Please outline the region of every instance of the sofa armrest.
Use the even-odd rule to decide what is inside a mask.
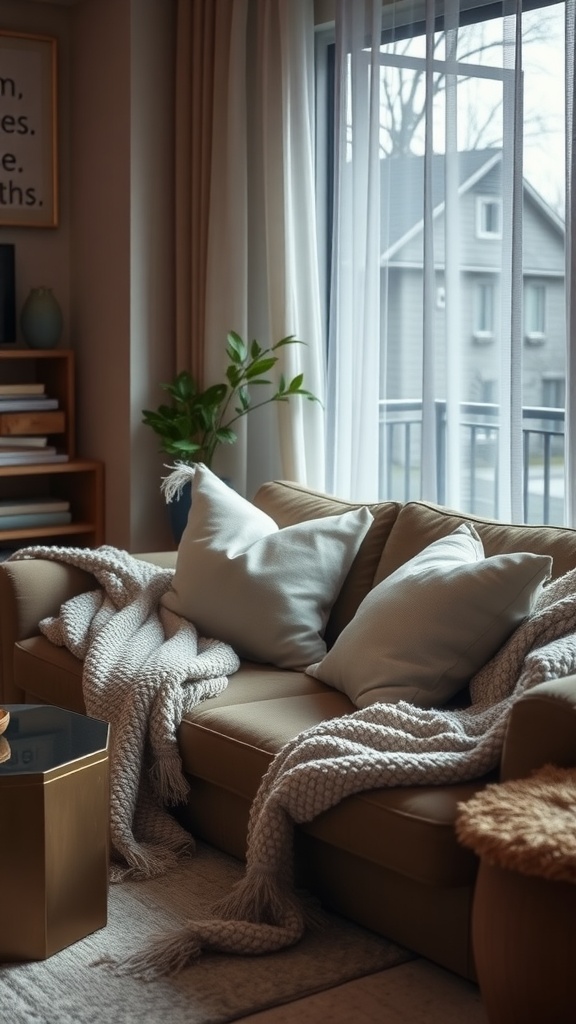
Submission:
[[[22,692],[14,685],[13,670],[13,653],[15,643],[39,633],[39,622],[45,617],[58,614],[62,604],[74,595],[95,588],[95,580],[91,574],[72,566],[47,560],[28,559],[0,564],[0,697],[4,703],[22,702],[23,698]]]
[[[576,674],[541,683],[527,691],[513,707],[508,724],[501,761],[501,781],[529,776],[531,772],[549,763],[562,767],[576,767]]]
[[[39,634],[39,621],[47,617],[57,615],[63,603],[80,593],[95,589],[98,585],[93,575],[76,567],[46,559],[25,559],[21,561],[8,561],[0,564],[0,702],[5,703],[17,703],[23,700],[22,691],[14,684],[13,665],[14,646],[17,642]],[[165,568],[174,568],[177,552],[170,551],[139,554],[134,556]]]

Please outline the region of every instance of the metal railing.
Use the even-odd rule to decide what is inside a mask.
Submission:
[[[524,407],[522,440],[524,521],[560,525],[563,521],[564,424],[565,414],[562,408]],[[461,453],[460,471],[462,486],[463,511],[498,518],[498,462],[499,408],[495,403],[463,402],[460,407]],[[380,404],[380,492],[388,498],[405,502],[420,497],[420,470],[422,419],[422,402],[418,400],[382,400]],[[435,404],[437,463],[437,491],[439,503],[446,503],[446,402],[438,399]]]

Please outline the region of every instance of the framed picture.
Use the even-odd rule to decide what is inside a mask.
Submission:
[[[57,156],[57,49],[56,38],[0,30],[0,225],[42,227],[56,227],[58,222]]]

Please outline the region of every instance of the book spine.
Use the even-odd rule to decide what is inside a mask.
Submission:
[[[64,453],[53,453],[43,456],[41,450],[30,453],[11,452],[9,453],[0,453],[0,468],[4,466],[23,465],[41,465],[55,463],[60,463],[69,461],[69,456]]]
[[[39,396],[45,393],[45,383],[20,383],[18,384],[0,384],[0,396],[29,395]]]
[[[65,411],[48,411],[7,413],[0,410],[0,435],[5,436],[61,433],[65,432]]]
[[[17,435],[9,435],[7,436],[0,436],[0,452],[2,448],[11,447],[25,447],[44,448],[47,446],[48,436],[30,435],[19,436]]]
[[[0,502],[0,524],[3,517],[15,515],[42,513],[69,512],[70,504],[69,500],[51,499],[41,500],[29,499],[20,502],[16,500],[3,502]]]
[[[0,530],[6,530],[32,528],[37,528],[45,526],[66,525],[71,522],[72,516],[70,512],[55,512],[51,513],[41,513],[31,514],[29,513],[17,515],[5,516],[0,519]]]
[[[18,398],[14,397],[0,397],[0,412],[35,411],[42,411],[58,409],[58,400],[54,398],[33,397],[29,398],[22,397]]]

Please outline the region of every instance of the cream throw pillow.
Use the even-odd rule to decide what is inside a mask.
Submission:
[[[346,693],[359,709],[373,703],[405,700],[423,707],[440,705],[453,697],[494,654],[531,611],[541,586],[551,574],[552,558],[528,553],[513,553],[484,558],[482,542],[470,524],[463,524],[447,537],[436,540],[375,587],[362,602],[352,621],[347,625],[323,660],[308,667],[307,673]]]
[[[331,609],[363,539],[374,518],[366,507],[280,529],[269,516],[236,493],[202,464],[194,470],[191,511],[179,548],[172,588],[163,596],[162,604],[191,621],[202,636],[227,641],[241,657],[299,670],[326,654],[323,632]]]

